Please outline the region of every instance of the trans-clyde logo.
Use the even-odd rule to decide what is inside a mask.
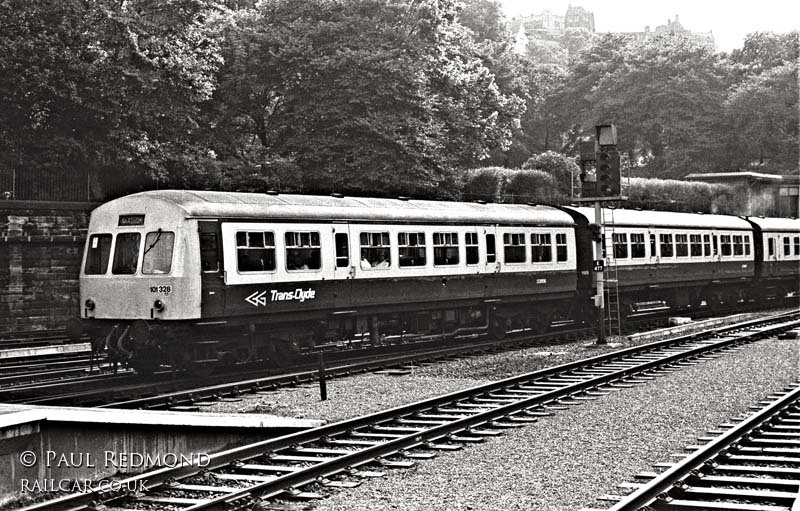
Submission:
[[[290,301],[298,301],[302,303],[306,301],[315,299],[315,290],[311,288],[305,289],[299,288],[292,291],[283,292],[275,290],[269,290],[257,291],[246,297],[245,301],[255,306],[266,306],[269,302]]]

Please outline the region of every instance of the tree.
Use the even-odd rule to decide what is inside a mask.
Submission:
[[[212,137],[225,142],[215,151],[223,158],[234,158],[251,167],[260,167],[265,160],[276,156],[294,161],[303,174],[304,191],[341,191],[350,193],[434,195],[443,183],[455,184],[459,170],[485,158],[492,148],[506,146],[514,120],[521,114],[522,101],[513,94],[503,92],[495,75],[482,63],[471,32],[457,22],[458,9],[455,1],[323,0],[268,0],[258,4],[258,10],[241,12],[225,46],[226,61],[209,126]]]
[[[31,2],[20,0],[0,0],[0,66],[4,71],[0,77],[0,139],[6,164],[23,169],[30,167],[64,169],[81,167],[125,174],[126,169],[144,169],[152,176],[162,175],[182,160],[194,158],[197,148],[191,145],[189,134],[195,130],[198,106],[210,98],[215,86],[215,73],[221,61],[213,30],[223,13],[208,0],[177,0],[165,3],[155,0],[110,1],[46,0]]]
[[[522,169],[529,169],[540,170],[552,176],[559,191],[564,197],[571,197],[574,189],[579,185],[578,178],[580,172],[580,168],[576,163],[574,158],[552,151],[548,151],[543,153],[535,155],[523,164]]]

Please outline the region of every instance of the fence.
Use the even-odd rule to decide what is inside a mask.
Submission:
[[[57,171],[37,169],[0,169],[0,200],[12,200],[67,201],[91,201],[90,182],[89,172],[83,170]]]

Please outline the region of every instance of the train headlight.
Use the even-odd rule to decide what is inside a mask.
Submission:
[[[85,308],[89,311],[93,311],[95,308],[95,302],[91,299],[87,299],[85,302]]]
[[[156,299],[154,303],[154,309],[159,312],[163,311],[165,307],[165,306],[164,302],[160,299]]]

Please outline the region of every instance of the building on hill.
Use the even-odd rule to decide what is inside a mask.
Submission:
[[[691,181],[726,184],[734,186],[744,186],[747,190],[747,200],[746,211],[749,216],[783,217],[796,218],[800,217],[800,175],[777,175],[752,172],[723,172],[721,173],[689,174],[684,179]]]
[[[595,32],[595,26],[594,13],[586,10],[582,7],[569,5],[564,20],[564,30],[577,29],[583,29],[589,32]]]
[[[716,48],[715,40],[712,32],[693,32],[688,30],[681,25],[677,14],[674,20],[667,20],[666,25],[660,25],[651,30],[649,26],[645,26],[643,32],[615,32],[615,33],[632,37],[640,41],[643,41],[654,36],[664,34],[678,34],[687,37],[691,39],[700,45],[714,52]]]

